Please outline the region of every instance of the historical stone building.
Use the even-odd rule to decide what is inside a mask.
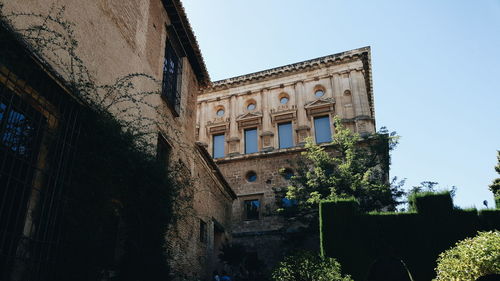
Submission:
[[[61,125],[82,122],[60,99],[67,100],[74,107],[86,101],[98,103],[120,119],[128,122],[133,130],[141,130],[154,151],[172,166],[180,167],[182,174],[190,183],[180,194],[185,200],[176,202],[180,215],[165,237],[172,256],[172,274],[178,279],[206,278],[217,265],[217,248],[231,236],[231,205],[236,196],[203,146],[196,144],[195,127],[197,97],[199,89],[211,83],[197,43],[180,1],[176,0],[28,1],[29,0],[0,1],[2,21],[0,68],[0,173],[0,280],[28,280],[22,276],[30,276],[29,280],[57,280],[58,268],[51,261],[61,243],[61,230],[45,229],[59,224],[56,213],[48,213],[42,217],[33,218],[35,209],[61,210],[64,199],[47,197],[46,190],[54,190],[54,194],[64,194],[65,186],[62,182],[68,162],[62,162],[71,150],[60,150],[68,140],[67,147],[73,148],[78,129]],[[16,138],[8,139],[16,132],[29,138],[32,129],[46,136],[43,142],[28,138],[29,148],[16,143]],[[13,274],[19,263],[31,264],[23,273]],[[46,166],[45,159],[58,153],[63,155]],[[37,179],[42,174],[57,184]],[[126,90],[113,92],[107,91],[117,86]],[[73,88],[86,95],[76,97]],[[13,59],[18,52],[25,60]],[[37,200],[45,195],[49,200]],[[89,90],[90,85],[98,85]]]
[[[375,122],[371,74],[370,47],[357,49],[215,82],[198,97],[198,140],[206,145],[229,183],[238,196],[233,205],[233,237],[258,254],[260,258],[268,261],[277,260],[281,256],[283,223],[281,216],[276,215],[277,201],[274,188],[286,186],[287,180],[294,172],[294,161],[303,149],[303,145],[307,137],[312,137],[316,143],[329,143],[335,135],[332,120],[334,116],[339,116],[348,128],[361,134],[375,133]]]

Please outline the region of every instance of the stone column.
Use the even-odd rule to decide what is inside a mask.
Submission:
[[[262,104],[262,131],[261,135],[262,151],[270,151],[274,149],[272,142],[272,138],[274,135],[272,128],[270,116],[269,103],[269,89],[263,89],[260,93],[261,100]]]
[[[230,121],[229,136],[227,140],[228,154],[230,155],[239,154],[239,144],[240,138],[239,140],[238,126],[236,120],[238,107],[237,102],[237,98],[234,94],[230,96],[229,108],[230,116]]]
[[[304,107],[305,103],[305,95],[306,97],[305,89],[303,80],[296,83],[294,88],[297,106],[297,129],[296,127],[298,141],[298,145],[305,145],[305,139],[309,136],[309,132],[310,128],[308,125],[307,115],[306,111]]]

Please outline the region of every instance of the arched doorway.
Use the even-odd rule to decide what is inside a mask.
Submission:
[[[400,259],[392,257],[383,257],[378,259],[372,264],[366,281],[414,281],[409,271],[403,261]]]

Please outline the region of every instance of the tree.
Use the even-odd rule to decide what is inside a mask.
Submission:
[[[285,257],[284,260],[279,263],[272,273],[273,280],[278,281],[352,281],[351,277],[347,275],[342,276],[340,264],[333,258],[324,257],[305,251],[300,251],[293,255]]]
[[[490,186],[489,184],[489,188],[493,193],[494,195],[497,208],[500,208],[500,178],[496,178]],[[497,160],[498,162],[496,166],[495,167],[496,172],[500,175],[500,151],[497,151]]]
[[[326,199],[330,200],[340,198],[355,197],[360,203],[361,207],[364,211],[383,210],[393,211],[400,202],[399,198],[405,194],[402,188],[404,180],[398,183],[396,178],[389,182],[388,173],[390,163],[389,151],[395,148],[399,138],[394,132],[390,134],[384,127],[380,132],[364,137],[352,132],[343,126],[341,119],[335,116],[334,121],[336,131],[331,144],[327,151],[323,145],[314,144],[309,138],[305,145],[306,150],[303,154],[303,158],[296,175],[291,178],[290,184],[286,189],[286,198],[296,203],[295,210],[303,215],[315,213],[320,201]]]
[[[499,256],[500,250],[500,231],[490,231],[488,232],[479,232],[476,237],[465,239],[456,243],[454,247],[440,254],[437,263],[436,272],[437,276],[435,280],[475,280],[480,277],[490,274],[498,274],[500,271],[500,260]]]

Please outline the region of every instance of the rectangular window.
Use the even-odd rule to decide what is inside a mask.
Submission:
[[[182,60],[176,53],[170,42],[166,42],[165,53],[163,68],[162,95],[162,96],[166,101],[169,106],[173,111],[175,116],[179,116],[181,102]]]
[[[293,147],[293,140],[292,127],[292,123],[290,122],[288,123],[283,123],[278,125],[279,149],[280,148],[288,148]]]
[[[245,219],[248,220],[257,220],[259,219],[260,201],[257,199],[254,199],[250,200],[245,200],[244,203],[244,207]]]
[[[164,161],[165,165],[168,165],[169,160],[170,156],[172,150],[170,145],[168,143],[163,135],[159,134],[158,133],[157,148],[157,159],[161,161]]]
[[[314,122],[315,138],[317,144],[321,143],[332,142],[330,126],[330,121],[328,116],[324,116],[322,117],[318,117],[314,118]]]
[[[225,139],[224,135],[214,135],[213,138],[213,158],[221,158],[225,156],[224,151],[224,145]]]
[[[199,237],[200,241],[200,242],[205,243],[207,240],[207,225],[204,221],[200,219]]]
[[[245,154],[248,154],[258,152],[258,148],[257,129],[255,128],[253,129],[247,129],[244,131],[245,137]]]

